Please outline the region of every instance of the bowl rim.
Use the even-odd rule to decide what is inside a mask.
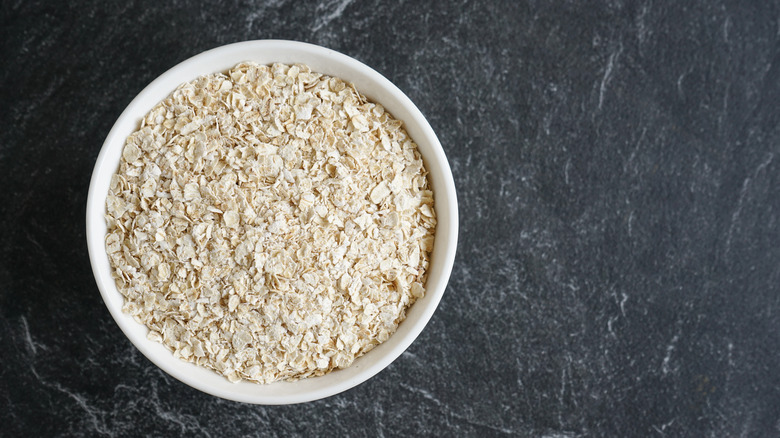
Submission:
[[[104,302],[116,323],[128,339],[145,357],[170,376],[200,391],[225,399],[248,403],[274,405],[301,403],[329,397],[347,390],[364,382],[380,372],[401,355],[420,334],[436,310],[446,288],[454,262],[457,245],[459,220],[455,184],[445,153],[430,124],[413,102],[395,85],[378,72],[352,57],[321,46],[302,42],[272,39],[246,41],[216,47],[184,60],[157,77],[136,95],[116,120],[102,145],[91,176],[86,207],[86,229],[88,252],[94,277]],[[178,84],[192,80],[199,76],[222,70],[205,71],[200,65],[213,58],[236,56],[241,53],[274,49],[300,53],[296,57],[311,55],[322,56],[358,73],[377,85],[379,90],[396,100],[413,119],[420,132],[412,138],[420,145],[420,133],[429,144],[430,150],[421,154],[430,173],[431,163],[435,163],[441,179],[434,196],[444,195],[447,199],[445,213],[439,210],[438,202],[434,205],[439,219],[429,272],[428,284],[434,264],[433,256],[437,261],[438,278],[434,289],[427,289],[426,295],[407,310],[407,318],[390,338],[397,336],[405,324],[406,333],[398,343],[372,364],[333,384],[307,391],[279,395],[241,394],[216,388],[181,370],[182,364],[196,366],[174,358],[177,364],[159,356],[145,336],[140,340],[134,332],[140,324],[114,304],[117,293],[122,303],[124,299],[118,292],[110,269],[105,269],[108,258],[104,247],[105,231],[98,234],[95,230],[105,230],[105,197],[107,190],[99,190],[102,186],[101,171],[111,165],[113,175],[116,162],[108,161],[110,149],[123,148],[126,136],[120,125],[128,123],[128,119],[141,118],[147,111],[137,112],[150,97],[162,93],[162,99],[176,89],[162,85],[178,77]],[[356,360],[353,365],[343,370],[336,370],[321,377],[313,377],[296,382],[275,382],[267,385],[293,385],[304,380],[317,379],[353,368],[358,361],[387,344],[389,340]],[[408,315],[423,299],[427,302],[419,316],[413,321],[409,321]],[[437,251],[438,239],[445,239],[443,250]],[[447,228],[440,237],[439,232],[443,225]],[[173,358],[173,354],[166,348],[166,352]],[[244,58],[233,63],[248,61]],[[403,120],[405,125],[412,120]]]

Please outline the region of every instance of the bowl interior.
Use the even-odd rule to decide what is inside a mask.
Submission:
[[[121,329],[138,349],[155,364],[172,376],[193,387],[210,394],[235,401],[263,404],[288,404],[320,399],[346,390],[366,380],[387,366],[407,348],[420,333],[434,312],[446,287],[454,259],[457,241],[458,213],[454,182],[445,154],[433,130],[420,112],[404,94],[376,71],[351,58],[326,48],[298,42],[266,40],[233,44],[208,51],[187,60],[172,68],[150,84],[131,102],[116,122],[105,141],[93,171],[87,206],[87,237],[91,263],[97,283],[107,307]],[[244,60],[265,64],[276,62],[306,64],[316,71],[353,82],[359,91],[374,101],[380,103],[398,119],[403,121],[408,132],[417,143],[428,170],[434,193],[438,223],[426,287],[428,292],[409,309],[406,319],[388,340],[354,362],[349,368],[334,371],[326,375],[293,382],[280,382],[264,385],[247,382],[233,383],[211,371],[177,359],[162,345],[146,339],[147,328],[121,311],[123,298],[116,287],[104,245],[106,231],[105,202],[111,177],[117,170],[125,140],[138,127],[143,116],[181,84],[202,75],[225,71]]]

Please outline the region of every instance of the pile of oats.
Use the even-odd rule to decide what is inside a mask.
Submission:
[[[125,297],[124,311],[149,328],[148,338],[163,343],[176,357],[214,370],[232,381],[248,380],[263,383],[322,375],[334,369],[347,367],[357,358],[387,339],[405,317],[405,310],[423,294],[436,220],[425,168],[416,145],[402,127],[402,123],[340,79],[312,72],[306,65],[260,65],[243,62],[224,74],[209,75],[184,84],[143,118],[140,129],[127,138],[118,172],[113,176],[107,201],[107,250],[118,288]]]

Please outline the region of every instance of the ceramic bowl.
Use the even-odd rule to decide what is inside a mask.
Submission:
[[[439,140],[423,115],[407,96],[382,75],[357,60],[324,47],[293,41],[264,40],[244,42],[223,46],[197,55],[175,66],[156,79],[138,94],[120,116],[107,136],[96,162],[90,184],[86,214],[87,242],[92,267],[97,284],[108,309],[120,328],[134,345],[152,362],[171,376],[192,387],[212,395],[241,402],[260,404],[287,404],[305,402],[328,397],[360,384],[378,373],[404,352],[423,330],[438,306],[447,285],[456,252],[458,229],[458,212],[455,187],[450,167]],[[140,120],[150,109],[165,98],[181,84],[203,75],[226,71],[234,65],[246,60],[268,65],[275,62],[307,64],[315,71],[352,82],[361,93],[384,106],[394,117],[403,121],[408,133],[416,142],[427,168],[435,199],[435,206],[438,222],[426,286],[427,293],[408,310],[406,319],[388,340],[356,360],[351,366],[325,375],[292,382],[279,382],[263,385],[245,381],[234,383],[210,370],[177,359],[163,345],[146,339],[147,328],[120,310],[124,299],[115,285],[104,244],[106,232],[105,203],[111,177],[116,172],[126,138],[139,127]]]

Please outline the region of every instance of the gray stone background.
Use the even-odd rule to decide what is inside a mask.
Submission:
[[[776,2],[673,2],[365,1],[77,2],[5,1],[0,8],[0,182],[0,436],[780,436],[780,4]],[[94,161],[113,122],[138,91],[168,68],[207,49],[232,42],[267,38],[307,41],[337,50],[372,66],[404,90],[428,118],[449,157],[459,194],[461,226],[458,254],[448,289],[430,324],[408,351],[382,373],[352,390],[321,401],[293,406],[263,407],[225,401],[198,392],[160,372],[125,339],[103,304],[90,271],[83,228],[86,194]]]

